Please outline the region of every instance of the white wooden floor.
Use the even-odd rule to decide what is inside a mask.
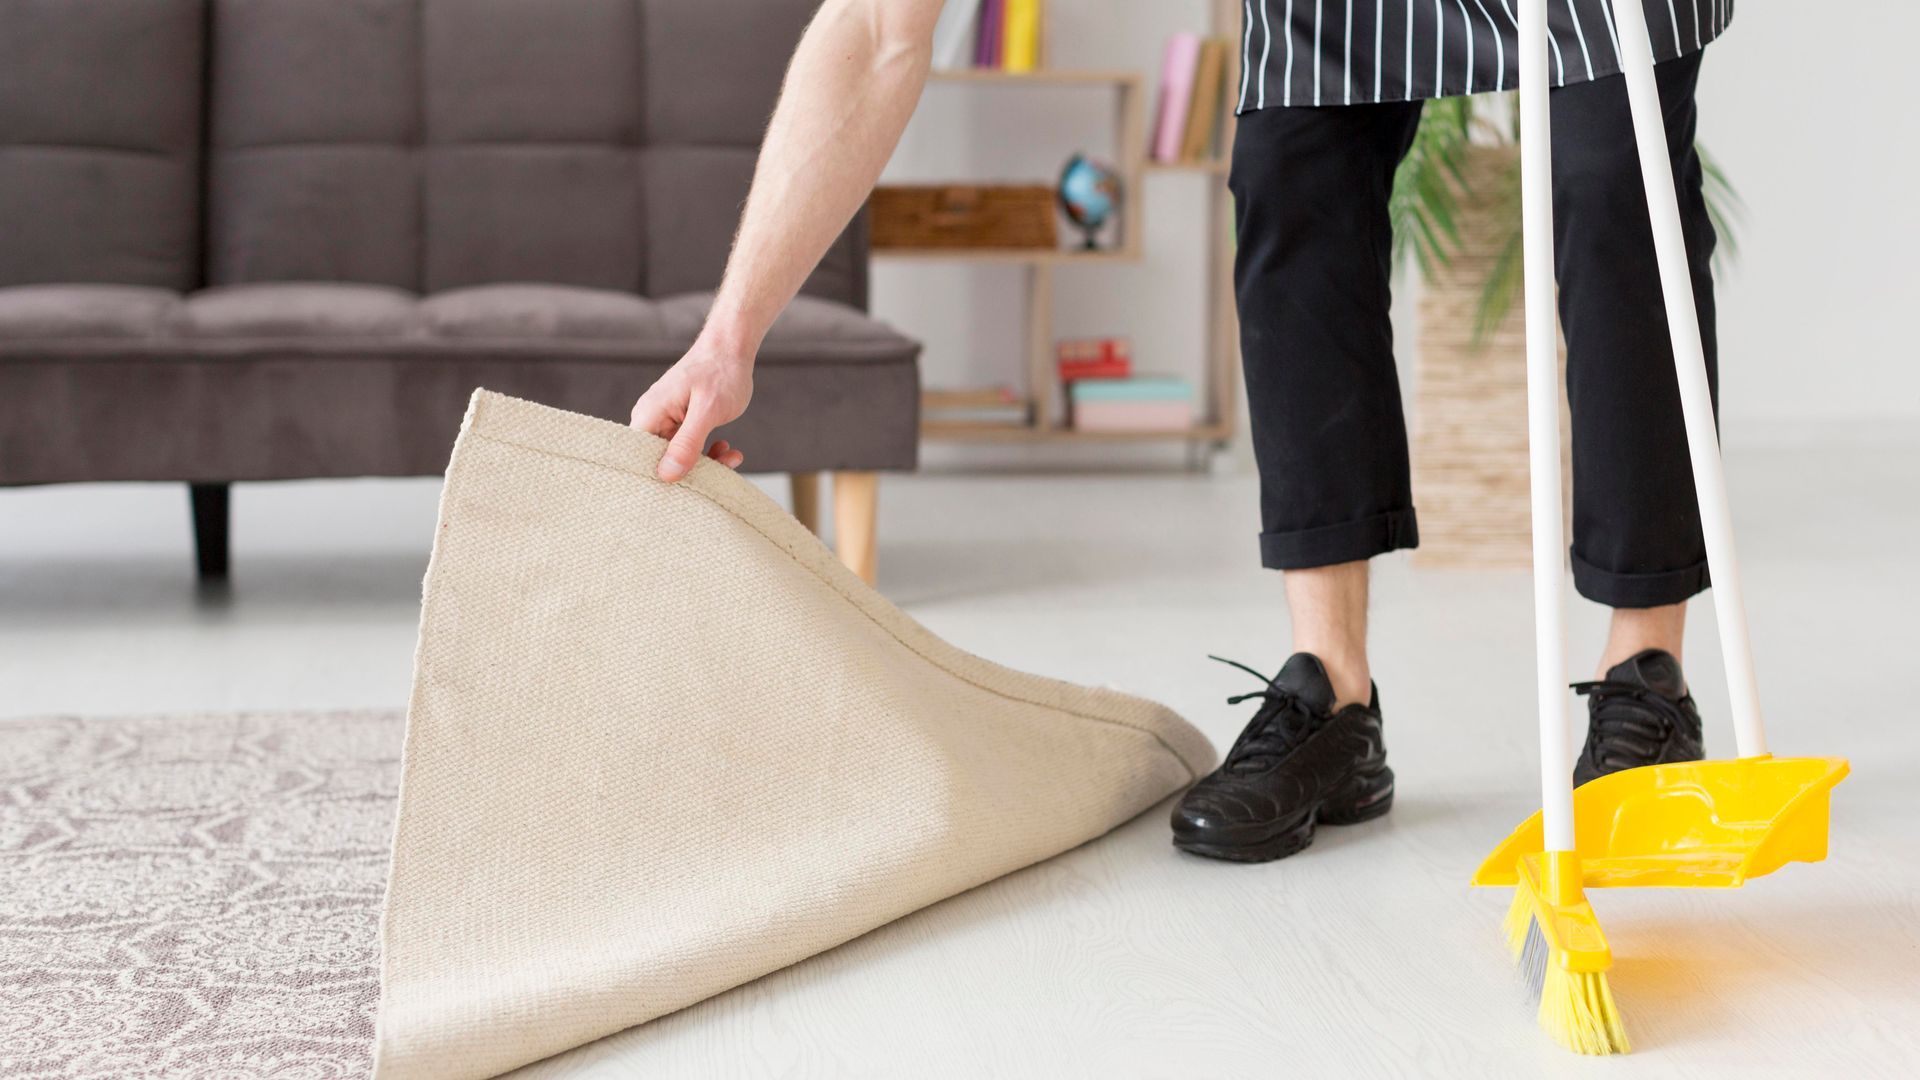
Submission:
[[[1725,893],[1608,893],[1596,901],[1619,958],[1613,982],[1638,1050],[1623,1062],[1573,1060],[1540,1037],[1505,964],[1496,929],[1507,898],[1463,885],[1478,857],[1531,808],[1531,628],[1525,574],[1420,572],[1389,559],[1377,586],[1375,643],[1399,802],[1382,822],[1328,831],[1303,855],[1258,867],[1213,864],[1172,851],[1160,807],[1109,837],[895,923],[846,946],[675,1015],[524,1070],[525,1077],[730,1076],[1096,1077],[1291,1076],[1907,1076],[1920,1075],[1920,821],[1920,718],[1914,714],[1920,455],[1905,450],[1822,448],[1737,453],[1732,471],[1776,752],[1851,755],[1856,773],[1836,794],[1834,856]],[[235,588],[224,598],[196,597],[187,575],[185,497],[175,488],[106,487],[0,491],[0,714],[401,704],[435,489],[424,481],[246,486],[238,492]],[[1251,680],[1203,658],[1210,651],[1272,668],[1287,640],[1276,579],[1255,567],[1253,487],[1249,477],[921,477],[883,484],[882,589],[955,643],[1014,666],[1143,693],[1174,704],[1224,744],[1251,708],[1220,703]],[[1714,752],[1729,752],[1715,638],[1703,606],[1688,657]],[[1600,613],[1581,603],[1571,637],[1583,668],[1600,638]]]

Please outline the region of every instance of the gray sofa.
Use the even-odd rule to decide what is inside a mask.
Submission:
[[[693,339],[717,282],[786,59],[814,0],[0,0],[0,485],[85,481],[186,481],[193,485],[202,574],[225,573],[226,485],[232,481],[440,473],[470,392],[476,385],[622,421],[633,400]],[[749,470],[796,473],[796,503],[810,514],[819,472],[839,473],[844,557],[871,575],[872,471],[913,467],[917,442],[917,344],[868,317],[865,222],[855,221],[769,336],[757,370],[753,409],[723,433],[747,450]]]

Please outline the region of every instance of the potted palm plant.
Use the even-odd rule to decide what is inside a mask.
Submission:
[[[1515,309],[1521,283],[1518,145],[1511,100],[1499,121],[1499,102],[1456,97],[1429,101],[1390,198],[1397,266],[1420,275],[1423,286],[1417,316],[1420,343],[1412,410],[1413,483],[1420,508],[1422,543],[1415,560],[1424,565],[1496,567],[1525,566],[1530,560],[1523,327]],[[1738,194],[1702,148],[1708,207],[1721,241],[1715,261],[1737,253]]]

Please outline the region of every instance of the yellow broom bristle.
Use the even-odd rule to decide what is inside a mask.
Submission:
[[[1571,973],[1550,961],[1543,981],[1539,1015],[1539,1023],[1554,1039],[1569,1049],[1581,1054],[1602,1055],[1628,1052],[1629,1045],[1622,1021],[1604,973]]]
[[[1529,929],[1534,918],[1533,909],[1524,887],[1516,888],[1509,908],[1502,923],[1502,931],[1512,958],[1516,963],[1520,961]]]

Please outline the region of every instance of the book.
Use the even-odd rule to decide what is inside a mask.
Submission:
[[[992,68],[997,66],[994,43],[998,36],[1002,14],[1002,0],[982,0],[978,13],[975,36],[975,56],[974,67],[979,68]]]
[[[1059,365],[1059,376],[1062,381],[1068,383],[1084,379],[1120,379],[1128,377],[1131,373],[1131,365],[1125,361],[1062,361]]]
[[[1222,104],[1228,43],[1224,38],[1214,37],[1206,40],[1202,45],[1197,64],[1180,154],[1180,161],[1191,163],[1208,159],[1212,156],[1215,130]]]
[[[1161,402],[1109,402],[1075,403],[1072,413],[1072,426],[1075,430],[1095,432],[1136,432],[1185,431],[1193,426],[1192,404],[1182,401]]]
[[[1011,427],[1024,426],[1030,423],[1032,414],[1030,407],[1023,402],[1016,405],[973,409],[947,409],[936,412],[927,412],[922,414],[923,421],[930,424],[964,425],[969,427],[990,425]]]
[[[1190,107],[1194,80],[1201,50],[1200,38],[1190,33],[1178,33],[1169,39],[1164,56],[1156,124],[1152,147],[1152,156],[1155,161],[1172,162],[1178,161],[1183,142],[1185,124]]]
[[[1062,339],[1056,345],[1056,357],[1062,361],[1073,360],[1099,360],[1130,359],[1130,341],[1123,337],[1108,338]]]
[[[1122,379],[1079,380],[1069,390],[1069,397],[1075,404],[1097,402],[1181,401],[1190,403],[1192,399],[1192,386],[1183,377],[1163,375],[1143,375]]]
[[[1024,407],[1025,402],[1010,385],[1000,384],[978,388],[929,388],[922,392],[922,410],[928,412],[943,412],[957,410],[991,408]]]
[[[1041,11],[1041,0],[1005,0],[1005,14],[1003,34],[1003,69],[1010,72],[1032,72],[1038,63]]]
[[[981,18],[981,32],[986,44],[983,67],[996,70],[1003,68],[1005,36],[1005,16],[1006,0],[984,0]]]
[[[970,50],[976,48],[982,0],[946,0],[933,34],[933,65],[940,69],[966,68],[974,64],[974,57]]]

